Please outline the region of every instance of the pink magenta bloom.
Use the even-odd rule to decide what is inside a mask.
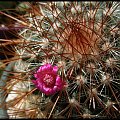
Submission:
[[[56,93],[56,92],[61,90],[65,84],[65,83],[60,77],[57,73],[58,69],[58,67],[56,66],[52,66],[52,65],[48,63],[44,65],[39,67],[39,68],[35,74],[34,73],[34,78],[35,76],[36,80],[32,80],[32,81],[39,90],[47,95],[51,95],[55,93]]]

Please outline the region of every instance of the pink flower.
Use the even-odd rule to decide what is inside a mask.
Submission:
[[[65,84],[65,83],[60,77],[57,73],[58,69],[58,67],[56,66],[52,66],[52,65],[47,63],[47,64],[44,65],[39,67],[39,68],[35,74],[34,73],[34,78],[35,76],[36,80],[32,80],[32,81],[39,90],[47,95],[50,95],[56,93],[56,92],[61,90]]]

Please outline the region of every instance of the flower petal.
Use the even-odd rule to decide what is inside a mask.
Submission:
[[[59,67],[55,66],[53,67],[53,71],[56,75],[57,74],[58,68]]]
[[[57,91],[57,88],[59,87],[55,86],[53,88],[54,91]]]
[[[54,86],[54,88],[50,88],[47,94],[47,95],[51,95],[56,93],[57,91],[57,86]]]
[[[48,95],[54,94],[54,92],[52,88],[49,88],[49,90],[47,94]]]
[[[42,78],[43,80],[44,75],[41,71],[40,73],[37,73],[36,78],[41,80]],[[35,75],[34,74],[34,76],[35,76]]]
[[[62,81],[60,77],[58,76],[56,77],[56,81],[55,85],[57,86],[61,86],[62,85]]]
[[[32,80],[32,82],[36,85],[37,85],[37,81],[36,80]]]
[[[42,67],[41,65],[37,71],[37,73],[42,72]]]
[[[44,84],[43,87],[44,93],[48,93],[48,92],[50,88],[46,87]]]
[[[35,73],[34,76],[36,79],[38,77],[37,73]]]
[[[37,87],[42,93],[44,91],[43,86],[43,84],[42,83],[38,83]]]
[[[43,92],[47,95],[55,94],[57,89],[58,88],[49,88],[43,85]]]
[[[52,71],[52,69],[53,69],[51,64],[46,64],[43,66],[41,66],[42,71]]]

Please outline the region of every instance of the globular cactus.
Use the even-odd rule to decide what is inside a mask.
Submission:
[[[7,100],[8,104],[7,105],[8,110],[11,109],[8,113],[11,119],[14,115],[14,117],[19,118],[19,117],[28,118],[110,118],[120,118],[120,48],[120,33],[119,29],[120,17],[120,2],[105,1],[107,2],[81,2],[83,1],[75,2],[66,1],[64,2],[25,2],[24,4],[28,6],[25,14],[15,19],[20,19],[27,27],[23,30],[19,32],[19,36],[23,42],[15,47],[16,51],[16,62],[13,74],[9,79],[6,86],[6,90],[8,95]],[[10,99],[11,95],[15,96]]]

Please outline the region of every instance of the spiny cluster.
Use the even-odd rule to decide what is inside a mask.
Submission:
[[[29,106],[27,107],[34,110],[29,110],[32,115],[34,111],[34,116],[25,116],[36,118],[34,117],[57,118],[116,118],[120,117],[120,75],[120,34],[119,30],[120,16],[120,6],[119,2],[35,2],[31,3],[25,3],[30,7],[27,10],[23,20],[29,26],[19,33],[23,41],[23,44],[19,44],[16,48],[17,52],[21,59],[16,62],[15,70],[17,70],[19,74],[16,77],[15,81],[23,82],[21,83],[27,82],[29,86],[26,86],[27,92],[21,93],[19,89],[16,93],[19,94],[16,98],[11,101],[15,101],[22,99],[24,104],[25,102],[24,98],[37,96],[37,100],[31,101],[27,100],[27,104],[36,105],[34,108]],[[38,67],[47,63],[58,66],[58,73],[61,77],[67,84],[62,90],[50,96],[47,96],[43,93],[35,88],[34,84],[30,81],[34,78],[33,74],[37,71]],[[28,67],[23,67],[23,70],[19,68],[18,61],[20,64],[24,64]],[[27,112],[27,108],[23,108],[19,107],[21,109]],[[11,91],[14,89],[9,89],[8,93]],[[20,117],[18,114],[15,116]],[[16,106],[20,101],[17,103],[16,101]],[[13,84],[10,86],[14,86]]]

